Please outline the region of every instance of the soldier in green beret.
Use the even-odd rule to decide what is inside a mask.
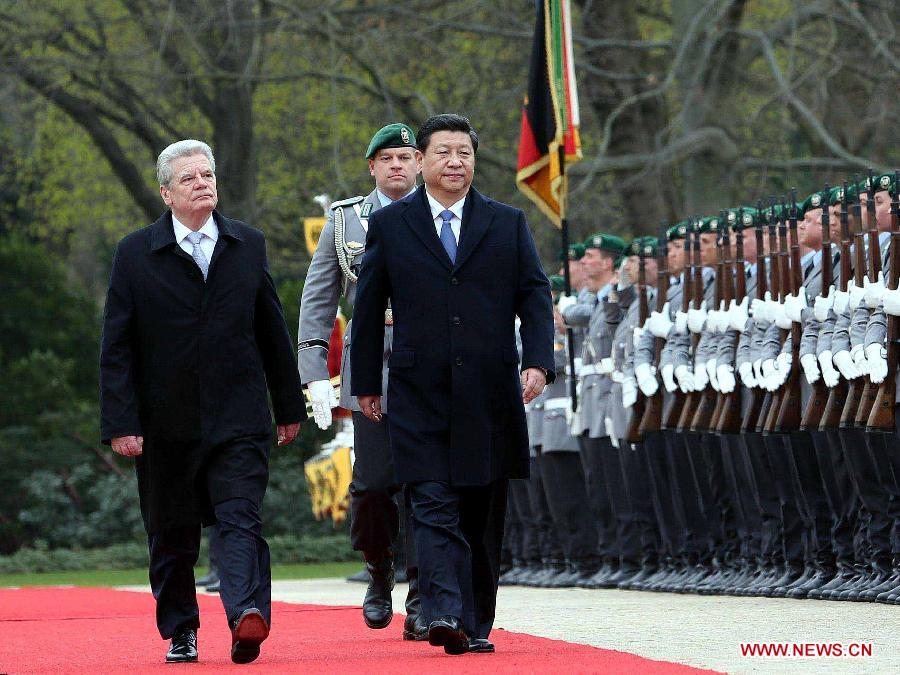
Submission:
[[[355,460],[351,485],[351,545],[363,553],[369,575],[369,584],[363,603],[363,617],[369,628],[385,628],[392,619],[391,595],[395,574],[392,546],[397,538],[399,517],[398,494],[386,426],[368,420],[361,412],[351,392],[349,361],[342,358],[340,402],[335,399],[327,368],[329,342],[341,294],[352,304],[355,300],[357,276],[364,256],[368,219],[373,212],[413,192],[421,169],[421,158],[413,131],[406,124],[394,123],[383,127],[374,134],[364,154],[376,186],[367,196],[355,196],[332,203],[327,211],[327,220],[308,271],[301,299],[298,339],[298,364],[302,382],[308,386],[316,423],[324,430],[332,424],[331,409],[338,405],[352,412]],[[428,628],[420,617],[414,546],[405,547],[410,588],[403,639],[425,640]],[[391,316],[386,314],[383,374],[386,382],[388,356],[391,352]],[[344,340],[344,357],[348,355],[351,330],[347,325]],[[413,535],[405,518],[407,539]]]

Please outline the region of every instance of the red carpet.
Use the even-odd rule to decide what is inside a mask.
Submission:
[[[491,637],[497,648],[497,654],[450,656],[427,644],[401,641],[402,616],[397,616],[387,630],[369,631],[364,625],[358,608],[273,603],[273,634],[263,645],[261,657],[252,665],[236,666],[230,662],[230,638],[219,599],[201,595],[200,664],[166,665],[162,661],[168,643],[160,639],[154,625],[154,603],[151,594],[96,588],[56,588],[0,589],[0,673],[132,673],[153,671],[167,674],[228,671],[362,673],[502,673],[679,673],[702,672],[682,665],[649,660],[631,654],[496,630]]]

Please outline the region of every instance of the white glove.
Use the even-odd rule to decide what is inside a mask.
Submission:
[[[562,315],[564,315],[565,311],[576,304],[577,304],[577,299],[575,296],[562,294],[559,298],[557,302],[557,311]]]
[[[882,298],[885,292],[884,275],[883,271],[880,271],[876,282],[869,282],[867,278],[864,278],[864,300],[867,307],[871,309],[875,309],[881,304]]]
[[[739,372],[740,378],[743,384],[748,387],[754,387],[758,385],[753,373],[753,365],[749,362],[742,362],[739,368]]]
[[[719,390],[723,393],[730,393],[734,391],[736,384],[733,367],[729,364],[721,364],[716,368]]]
[[[635,375],[638,386],[643,394],[648,397],[653,396],[658,390],[658,383],[654,370],[650,364],[643,363],[635,366]]]
[[[885,313],[894,316],[900,316],[900,287],[896,290],[885,290],[883,297],[883,305]]]
[[[849,291],[844,291],[836,290],[834,294],[833,306],[832,308],[836,315],[841,315],[846,309],[849,304]],[[848,287],[849,289],[849,284],[854,283],[850,280]]]
[[[766,318],[771,322],[775,322],[780,305],[781,306],[777,299],[772,297],[771,292],[767,291],[765,295],[765,301],[766,305],[765,314]]]
[[[636,346],[644,333],[644,329],[636,325],[633,329],[633,340],[632,344]]]
[[[818,359],[823,381],[827,387],[832,388],[838,384],[839,380],[839,373],[835,370],[832,359],[832,353],[826,350],[819,354]]]
[[[699,364],[694,370],[693,377],[694,391],[703,391],[709,383],[709,376],[704,364]]]
[[[761,369],[762,377],[764,380],[768,380],[774,375],[775,371],[775,363],[774,359],[767,359],[762,362]]]
[[[674,369],[675,378],[676,378],[683,393],[688,393],[694,390],[695,386],[693,375],[689,367],[685,365],[680,365]]]
[[[807,382],[811,385],[818,381],[820,377],[818,362],[814,354],[805,354],[799,359],[804,372]]]
[[[799,323],[802,319],[802,311],[808,307],[807,298],[805,287],[801,287],[798,295],[788,295],[785,301],[785,313],[790,321]]]
[[[741,332],[745,330],[747,322],[749,318],[748,309],[749,298],[745,296],[738,305],[733,299],[728,311],[728,316],[730,327],[735,330]]]
[[[637,386],[634,378],[625,378],[622,382],[622,400],[624,408],[631,408],[636,403],[637,397]]]
[[[724,333],[730,328],[730,320],[728,311],[725,307],[724,301],[721,301],[718,316],[718,324],[717,329],[719,333]]]
[[[707,311],[706,318],[705,327],[708,331],[713,332],[718,332],[718,321],[719,311],[716,309],[711,309]]]
[[[610,378],[613,382],[617,383],[621,383],[625,380],[623,373],[618,370],[613,370],[610,374]]]
[[[666,390],[670,393],[674,392],[678,386],[675,381],[674,376],[674,366],[671,364],[666,364],[661,369],[660,373]]]
[[[670,303],[666,302],[661,312],[653,311],[643,327],[657,338],[666,338],[673,326],[670,316]]]
[[[789,352],[783,352],[778,355],[775,362],[776,373],[780,382],[779,386],[785,382],[790,374],[792,363],[792,354]]]
[[[574,365],[575,373],[579,375],[583,364],[583,360],[582,357],[575,357],[574,360]]]
[[[674,324],[675,332],[682,335],[687,333],[688,327],[688,313],[678,310],[675,315],[675,320]]]
[[[866,360],[866,355],[862,344],[851,347],[850,354],[855,366],[860,375],[864,376],[868,374],[868,364]]]
[[[690,308],[688,311],[688,326],[691,332],[696,333],[702,332],[706,318],[706,302],[702,301],[699,309]]]
[[[815,298],[814,305],[814,317],[820,322],[826,321],[829,312],[835,301],[835,287],[831,286],[828,290],[828,293],[825,297],[820,295]]]
[[[864,277],[863,279],[864,283],[864,287],[859,287],[855,285],[854,281],[851,280],[848,285],[848,290],[849,298],[848,305],[851,310],[855,310],[863,300],[865,291],[864,288],[868,278]]]
[[[833,355],[833,362],[842,375],[846,380],[850,380],[858,378],[860,374],[849,351],[843,350]]]
[[[711,359],[705,363],[705,369],[709,378],[710,384],[716,392],[720,391],[717,376],[717,363],[715,359]]]
[[[327,380],[309,381],[308,386],[315,422],[320,429],[325,430],[331,426],[332,422],[332,414],[331,409],[338,405],[332,384]]]
[[[762,386],[764,378],[762,371],[762,360],[758,359],[753,362],[753,371],[754,377],[760,386]]]
[[[610,374],[615,370],[613,358],[609,357],[605,357],[600,361],[598,369],[599,374]]]
[[[784,330],[790,329],[792,321],[787,315],[785,304],[775,303],[773,309],[774,323],[780,328]]]
[[[771,319],[768,314],[768,304],[766,300],[761,300],[757,298],[754,298],[751,303],[751,313],[755,321],[759,323],[769,323]],[[767,291],[766,296],[770,295]]]
[[[886,360],[887,352],[881,344],[877,343],[872,343],[865,348],[866,359],[870,378],[873,384],[881,384],[887,375],[887,364]]]

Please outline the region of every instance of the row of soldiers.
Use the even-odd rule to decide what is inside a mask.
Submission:
[[[528,409],[532,478],[511,484],[506,543],[511,565],[500,583],[553,587],[614,588],[759,596],[900,602],[900,453],[895,418],[900,337],[900,267],[891,264],[900,254],[897,174],[872,175],[867,179],[815,192],[799,203],[795,194],[662,228],[658,237],[639,237],[628,245],[618,237],[600,232],[568,250],[561,274],[568,274],[577,295],[562,293],[562,279],[556,279],[557,379]]]

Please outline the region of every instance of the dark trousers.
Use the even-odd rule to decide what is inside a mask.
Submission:
[[[845,457],[850,468],[850,473],[865,511],[864,516],[867,520],[865,550],[857,552],[864,562],[873,557],[881,559],[891,556],[890,538],[892,527],[888,514],[889,506],[889,497],[882,484],[877,465],[872,454],[872,449],[867,437],[871,436],[877,438],[878,434],[867,434],[864,430],[857,428],[847,428],[839,431]],[[884,443],[882,438],[876,445]]]
[[[779,496],[773,477],[773,472],[762,434],[754,431],[741,434],[740,438],[745,449],[745,457],[748,467],[748,471],[755,487],[753,494],[761,519],[761,528],[760,553],[765,561],[780,565],[784,560],[783,531]]]
[[[509,487],[510,512],[514,513],[520,525],[518,556],[517,562],[530,566],[540,565],[542,557],[541,553],[537,520],[533,513],[528,492],[528,483],[526,479],[510,480]]]
[[[826,480],[820,468],[813,437],[813,431],[796,431],[790,433],[791,442],[799,484],[806,510],[805,520],[812,524],[811,557],[821,561],[827,561],[833,558],[831,536],[832,524],[833,520],[826,489]],[[829,480],[831,475],[827,473]]]
[[[217,521],[209,542],[218,565],[221,584],[220,596],[230,625],[245,609],[258,608],[271,625],[271,577],[269,548],[262,534],[262,524],[259,513],[268,478],[268,451],[270,440],[267,436],[258,438],[245,438],[215,449],[205,470],[207,488]],[[156,603],[157,626],[162,637],[169,640],[179,628],[199,628],[199,610],[197,604],[193,569],[199,554],[201,528],[198,524],[148,534],[150,584]]]
[[[380,423],[372,422],[360,412],[353,411],[352,416],[354,435],[354,461],[351,484],[349,489],[351,500],[351,543],[354,550],[362,551],[367,557],[376,560],[392,547],[398,536],[400,525],[400,513],[396,497],[399,490],[395,477],[388,430],[386,419]]]
[[[827,453],[828,462],[832,469],[840,502],[836,509],[836,519],[832,527],[832,534],[837,560],[847,564],[853,563],[859,554],[856,535],[859,528],[861,502],[851,466],[847,459],[841,439],[841,429],[825,429],[824,434],[827,447],[822,449]]]
[[[419,564],[419,590],[424,618],[429,622],[444,616],[452,616],[459,619],[469,637],[487,638],[492,628],[495,612],[501,550],[509,481],[499,480],[482,487],[455,487],[443,482],[432,481],[409,484],[408,488],[414,519],[414,533]]]
[[[679,505],[679,524],[683,529],[679,537],[682,543],[683,549],[680,553],[696,558],[702,558],[711,548],[710,534],[703,510],[701,497],[697,482],[686,447],[678,432],[671,430],[662,431],[665,446],[666,460],[666,470],[669,472],[673,503]]]
[[[561,564],[564,559],[564,555],[558,534],[547,501],[543,483],[543,457],[540,446],[536,446],[536,456],[530,458],[530,476],[527,484],[528,492],[538,538],[538,543],[542,561],[547,564]]]
[[[684,520],[680,503],[680,498],[669,474],[664,437],[661,431],[648,433],[641,444],[632,446],[633,451],[637,453],[645,468],[650,481],[654,519],[657,528],[659,545],[657,549],[657,558],[661,555],[676,556],[684,547]],[[633,488],[629,494],[633,494]]]
[[[812,522],[804,522],[803,516],[805,510],[800,503],[802,498],[797,489],[798,483],[789,436],[772,434],[763,436],[772,472],[772,478],[778,493],[781,512],[784,557],[786,562],[795,565],[802,565],[808,551],[809,537],[812,530]]]
[[[727,483],[730,488],[732,499],[735,506],[736,524],[741,547],[740,556],[753,559],[761,554],[762,520],[758,505],[758,500],[754,494],[755,486],[749,468],[749,464],[746,457],[746,448],[740,441],[739,434],[724,434],[720,437],[721,443],[723,466]]]
[[[541,467],[545,492],[556,530],[560,535],[560,539],[566,560],[573,563],[593,564],[597,556],[597,531],[591,519],[585,485],[585,476],[579,452],[545,452],[541,456]]]
[[[597,535],[597,554],[604,558],[619,558],[625,549],[635,551],[639,549],[639,535],[631,518],[632,511],[627,501],[618,454],[608,438],[590,438],[586,432],[578,437],[579,451],[585,479],[585,486],[589,509]]]

